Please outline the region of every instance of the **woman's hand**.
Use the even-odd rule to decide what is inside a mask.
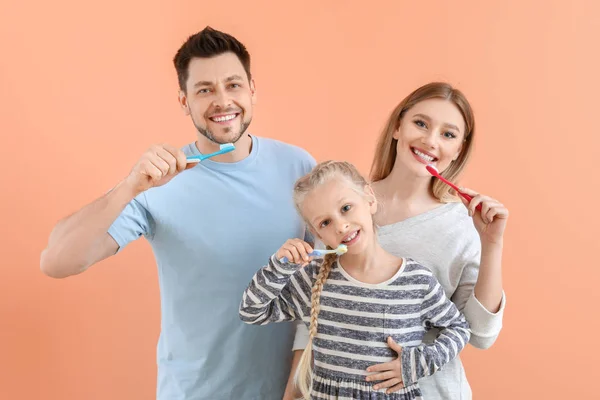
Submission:
[[[399,390],[404,387],[402,380],[402,370],[401,357],[402,347],[395,342],[390,335],[387,342],[389,347],[398,353],[398,357],[394,360],[390,362],[376,365],[367,368],[367,372],[382,372],[380,373],[371,375],[366,378],[367,381],[384,381],[373,386],[376,391],[383,388],[390,388],[385,392],[388,394]]]
[[[468,202],[461,196],[459,196],[461,200],[468,210],[473,219],[475,227],[479,234],[482,242],[490,243],[502,243],[505,229],[509,213],[506,207],[498,201],[490,197],[482,195],[470,189],[461,188],[461,191],[471,196],[472,200]],[[475,209],[481,203],[481,212]]]

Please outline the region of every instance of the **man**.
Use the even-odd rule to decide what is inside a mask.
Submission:
[[[184,113],[190,117],[198,132],[197,140],[181,149],[168,145],[155,145],[142,155],[127,177],[108,193],[57,224],[41,257],[41,269],[50,277],[61,278],[80,273],[92,265],[122,250],[127,244],[143,235],[151,244],[157,261],[162,309],[161,333],[157,349],[158,375],[157,398],[163,400],[219,400],[223,399],[258,400],[281,400],[289,372],[293,334],[292,324],[277,324],[267,327],[253,327],[242,323],[237,315],[242,293],[254,273],[285,240],[305,233],[304,224],[295,211],[291,197],[294,181],[314,167],[314,159],[305,150],[273,140],[249,135],[247,129],[251,122],[256,98],[255,87],[250,70],[250,56],[243,44],[231,36],[208,27],[186,40],[173,59],[179,80],[179,102]],[[214,153],[223,143],[235,143],[235,150],[197,164],[186,164],[186,155]]]

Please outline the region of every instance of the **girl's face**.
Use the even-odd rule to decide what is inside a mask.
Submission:
[[[369,187],[359,188],[344,178],[338,179],[334,178],[315,188],[307,194],[301,206],[302,215],[308,222],[313,233],[324,243],[334,249],[341,244],[348,245],[348,254],[357,254],[363,251],[374,239],[374,232],[372,215],[376,212],[377,206],[373,193]]]
[[[459,109],[454,103],[443,99],[429,99],[420,102],[405,112],[396,131],[393,136],[397,141],[397,150],[396,163],[418,176],[431,177],[425,167],[427,164],[431,164],[437,168],[440,173],[446,169],[459,156],[465,136],[465,122]]]

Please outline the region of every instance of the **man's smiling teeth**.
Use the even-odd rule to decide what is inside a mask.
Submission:
[[[343,240],[344,243],[346,243],[352,240],[357,236],[358,232],[359,231],[355,231],[355,232]]]
[[[233,119],[238,115],[236,114],[232,114],[230,115],[223,116],[217,117],[211,117],[210,119],[216,122],[223,122],[228,121]]]
[[[426,154],[425,154],[414,148],[412,148],[413,153],[414,153],[426,161],[431,162],[434,160],[435,160],[435,158]]]

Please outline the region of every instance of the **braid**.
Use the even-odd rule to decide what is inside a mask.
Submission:
[[[311,300],[311,308],[309,334],[309,341],[302,355],[298,368],[296,379],[296,383],[302,393],[303,399],[310,400],[310,396],[312,384],[312,353],[313,341],[317,333],[318,323],[318,317],[320,309],[320,298],[324,283],[326,282],[330,273],[332,267],[337,257],[335,254],[327,254],[320,269],[312,289]]]

